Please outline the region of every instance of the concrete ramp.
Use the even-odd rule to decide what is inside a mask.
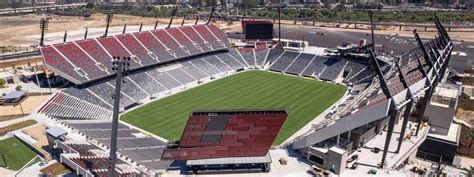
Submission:
[[[335,136],[369,123],[387,117],[391,99],[389,99],[376,104],[365,108],[353,114],[350,114],[337,120],[333,123],[326,126],[322,128],[318,129],[295,141],[291,145],[291,149],[301,149],[320,142]]]

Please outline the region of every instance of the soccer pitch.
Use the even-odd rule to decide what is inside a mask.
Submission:
[[[346,90],[345,86],[318,81],[262,71],[248,71],[223,78],[179,93],[147,104],[139,108],[122,115],[121,120],[136,126],[149,132],[170,140],[179,140],[183,131],[189,115],[194,110],[214,110],[237,109],[264,109],[283,108],[288,110],[289,115],[273,144],[277,145],[281,143],[342,97]]]
[[[3,156],[2,158],[0,154],[0,167],[3,167],[8,166],[8,169],[13,170],[18,170],[31,160],[31,159],[35,157],[36,154],[29,148],[19,140],[15,137],[13,137],[0,141],[0,153],[4,155]],[[3,158],[4,156],[5,160]]]

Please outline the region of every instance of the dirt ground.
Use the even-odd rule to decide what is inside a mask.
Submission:
[[[50,18],[47,30],[45,33],[64,32],[66,30],[70,31],[74,30],[83,29],[86,27],[92,28],[97,27],[105,27],[106,23],[105,22],[106,15],[100,14],[95,14],[90,17],[71,17],[51,15],[52,16],[30,14],[28,15],[9,17],[0,17],[0,36],[0,48],[5,48],[10,52],[15,52],[12,50],[31,50],[37,47],[38,43],[37,39],[27,38],[24,36],[37,35],[41,33],[39,25],[41,18]],[[157,19],[153,18],[145,18],[137,16],[118,15],[114,15],[110,27],[124,26],[124,24],[131,25],[139,25],[142,21],[144,25],[154,25]],[[169,20],[164,18],[160,18],[158,24],[168,24]],[[175,18],[172,24],[179,24],[182,22],[182,18]],[[186,23],[191,23],[195,20],[186,20]]]
[[[52,15],[48,16],[44,15],[38,15],[31,14],[27,15],[10,17],[0,17],[0,41],[0,52],[5,53],[19,51],[32,50],[36,48],[38,44],[38,40],[35,38],[27,38],[24,36],[39,35],[40,33],[39,23],[41,18],[50,18],[46,33],[60,32],[84,29],[86,27],[92,28],[103,27],[106,25],[105,21],[106,15],[102,14],[95,14],[90,17],[72,17]],[[157,19],[137,16],[119,15],[115,14],[110,27],[117,27],[125,25],[139,25],[142,21],[144,25],[154,25]],[[329,28],[335,30],[366,32],[370,32],[368,25],[358,25],[358,29],[354,29],[354,25],[340,24],[339,28],[335,28],[333,24],[325,23],[316,23],[317,28]],[[413,36],[412,29],[406,27],[401,31],[399,31],[398,27],[386,27],[375,31],[376,34],[397,34],[401,36]],[[455,40],[474,41],[474,29],[471,29],[471,32],[450,32],[450,36]],[[241,31],[240,22],[235,22],[230,26],[221,21],[215,22],[226,31]],[[436,32],[424,32],[423,29],[419,29],[421,37],[426,36],[431,36]],[[166,18],[158,19],[159,24],[167,24],[170,20]],[[173,20],[173,24],[180,24],[183,19],[177,18]],[[282,21],[282,24],[292,24],[292,21]],[[195,20],[187,20],[186,23],[193,23]],[[306,26],[310,28],[314,26]]]
[[[45,95],[41,96],[30,96],[25,100],[21,103],[21,107],[19,106],[0,106],[0,116],[17,115],[21,115],[22,113],[21,109],[23,109],[24,114],[30,114],[39,108],[39,106],[43,103],[48,99],[50,95]]]

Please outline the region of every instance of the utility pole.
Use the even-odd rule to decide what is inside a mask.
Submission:
[[[109,25],[112,20],[113,16],[113,14],[109,14],[111,13],[107,14],[106,23],[106,30],[104,36],[105,37],[107,37],[108,33]]]
[[[87,39],[88,29],[86,26],[85,36],[84,34],[84,39]]]
[[[184,15],[181,25],[182,27],[184,25],[186,17],[186,15]]]
[[[130,65],[131,57],[118,57],[114,56],[112,64],[113,64],[112,70],[116,72],[116,77],[115,92],[113,96],[114,102],[113,113],[111,137],[110,148],[109,162],[108,175],[109,177],[113,177],[115,172],[115,168],[117,156],[116,154],[117,148],[117,132],[118,126],[119,112],[121,93],[121,84],[123,80],[123,76],[128,74]]]
[[[281,0],[280,2],[280,7],[278,9],[278,33],[279,33],[278,35],[278,39],[280,43],[281,41]]]
[[[67,31],[66,29],[64,35],[63,39],[63,43],[66,43],[67,35]]]
[[[369,11],[369,15],[371,24],[371,34],[372,50],[375,51],[375,44],[374,31],[375,25],[373,19],[373,11]]]
[[[214,10],[214,6],[212,6],[211,12],[209,16],[209,18],[206,24],[207,26],[210,22],[211,24],[211,22],[215,8]]]
[[[176,12],[176,10],[175,8],[172,12],[168,26],[165,28],[167,29],[171,27],[174,16]]]
[[[48,20],[44,18],[41,18],[40,23],[41,35],[40,42],[39,46],[40,44],[40,47],[44,45],[44,32],[46,27],[47,29],[47,26]]]

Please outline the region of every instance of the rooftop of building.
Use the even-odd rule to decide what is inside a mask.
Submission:
[[[440,134],[429,133],[428,136],[429,137],[444,141],[449,141],[447,142],[456,143],[456,145],[459,141],[459,135],[461,131],[461,127],[459,124],[453,123],[452,123],[449,129],[447,134],[446,135]]]

